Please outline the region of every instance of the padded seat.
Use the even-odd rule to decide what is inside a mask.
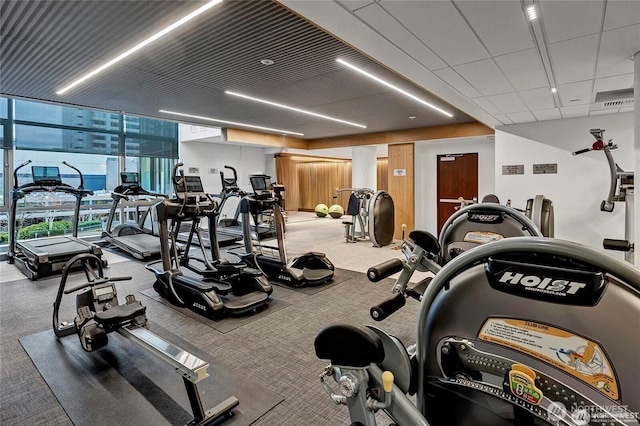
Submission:
[[[435,236],[428,232],[420,230],[414,230],[409,233],[409,239],[413,240],[417,245],[426,251],[430,253],[437,254],[440,250],[440,246]]]
[[[146,307],[141,304],[140,301],[135,301],[134,303],[115,306],[109,309],[96,313],[94,318],[99,324],[106,325],[116,325],[131,320],[136,317],[144,315],[146,311]]]
[[[315,352],[318,358],[330,360],[331,364],[336,366],[355,367],[366,367],[373,363],[380,363],[385,359],[385,355],[383,343],[379,336],[369,329],[346,324],[330,325],[322,329],[316,337],[314,343]]]

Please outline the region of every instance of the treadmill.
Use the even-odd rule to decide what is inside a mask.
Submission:
[[[145,260],[160,256],[160,246],[159,237],[153,233],[153,219],[151,219],[152,229],[145,228],[145,223],[154,210],[156,204],[167,198],[168,195],[146,191],[140,184],[139,173],[133,172],[121,172],[121,184],[114,189],[111,194],[113,201],[109,214],[105,230],[102,234],[103,239],[108,243],[140,260]],[[136,223],[130,223],[122,220],[122,215],[126,214],[126,206],[135,206]],[[115,215],[119,206],[121,210],[121,223],[113,227]]]
[[[102,249],[97,245],[77,238],[81,199],[88,195],[93,195],[92,191],[84,189],[82,172],[75,167],[63,160],[63,164],[71,168],[77,172],[80,178],[80,184],[78,188],[62,182],[58,166],[32,166],[32,182],[18,186],[18,170],[30,164],[31,159],[17,167],[14,171],[14,185],[12,193],[9,226],[8,264],[14,264],[31,280],[35,280],[61,272],[64,266],[70,259],[79,254],[90,253],[96,255],[101,261],[103,266],[107,265],[107,260],[102,258]],[[73,223],[73,236],[65,235],[41,238],[23,241],[17,241],[17,205],[20,200],[33,193],[50,193],[53,192],[61,192],[73,195],[76,199]]]

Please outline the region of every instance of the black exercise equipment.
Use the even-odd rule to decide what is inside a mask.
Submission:
[[[603,140],[605,129],[591,129],[590,132],[596,140],[591,147],[579,150],[572,153],[574,156],[591,151],[601,151],[605,154],[609,168],[610,182],[607,198],[601,202],[600,210],[604,212],[613,212],[616,202],[624,202],[625,206],[625,239],[603,239],[603,245],[604,249],[623,251],[625,252],[625,260],[634,264],[634,172],[624,171],[615,162],[611,151],[619,147],[610,140],[606,144]]]
[[[251,175],[250,180],[255,194],[245,196],[240,203],[240,208],[244,233],[245,253],[232,253],[238,256],[249,265],[264,272],[270,280],[294,287],[318,286],[327,283],[332,280],[334,273],[334,266],[324,253],[309,252],[288,260],[286,252],[284,237],[284,220],[281,209],[283,185],[272,185],[270,176],[264,175]],[[250,227],[251,219],[255,212],[263,211],[270,208],[273,212],[276,232],[277,247],[266,246],[258,241],[259,250],[255,248]],[[265,254],[265,250],[279,253],[276,258]]]
[[[640,346],[640,335],[631,319],[640,316],[640,272],[627,263],[604,256],[596,249],[570,242],[538,237],[506,239],[465,252],[444,266],[425,291],[417,318],[416,342],[409,350],[396,338],[377,328],[339,325],[326,326],[317,336],[315,346],[317,357],[331,361],[320,378],[333,403],[347,405],[352,422],[368,426],[377,425],[375,411],[384,410],[394,424],[401,426],[428,426],[496,425],[500,426],[569,425],[573,426],[640,425],[640,383],[637,379],[637,350]],[[340,384],[336,392],[326,380],[330,375]]]
[[[409,282],[415,271],[438,273],[443,265],[465,252],[479,246],[506,238],[526,236],[542,236],[537,227],[530,219],[515,209],[492,202],[472,204],[458,210],[445,222],[438,240],[430,232],[418,230],[411,231],[400,248],[406,259],[392,259],[370,268],[367,274],[370,281],[377,282],[396,273],[400,273],[392,289],[392,294],[385,300],[371,307],[370,314],[374,320],[381,321],[405,305],[405,297],[410,297],[419,301],[433,278],[429,276],[416,283]]]
[[[232,416],[232,411],[239,403],[238,398],[231,396],[208,411],[204,409],[196,384],[208,377],[208,363],[150,332],[146,314],[146,307],[132,295],[128,295],[124,304],[119,303],[115,282],[132,279],[129,277],[105,277],[101,263],[98,257],[92,254],[82,254],[72,258],[64,267],[53,310],[53,328],[55,335],[59,338],[74,334],[78,335],[82,347],[87,353],[107,346],[109,333],[116,332],[129,341],[135,344],[169,365],[183,380],[193,415],[190,425],[209,425]],[[76,296],[76,305],[77,315],[73,321],[59,322],[59,310],[64,295],[80,291]],[[69,271],[76,265],[83,266],[87,282],[66,288]]]
[[[222,191],[218,196],[221,200],[218,209],[218,213],[217,226],[219,239],[223,238],[226,240],[232,238],[234,242],[242,240],[243,236],[240,207],[238,204],[233,217],[223,217],[223,208],[231,198],[237,198],[241,199],[248,194],[239,187],[237,183],[238,178],[236,169],[225,164],[224,168],[231,171],[233,177],[226,177],[224,171],[220,171],[222,187]],[[259,240],[273,238],[275,235],[275,230],[273,224],[265,223],[259,219],[262,212],[258,211],[253,213],[254,224],[252,224],[251,229],[253,238]]]
[[[161,259],[145,266],[157,276],[153,287],[162,296],[177,306],[183,306],[209,318],[217,318],[224,314],[237,315],[249,313],[266,304],[272,291],[272,286],[261,272],[242,263],[232,263],[220,257],[216,236],[216,204],[204,190],[199,176],[185,176],[181,167],[183,163],[178,163],[173,167],[172,178],[176,197],[167,199],[156,205],[156,211],[160,231]],[[202,258],[191,257],[189,252],[194,235],[201,235],[200,222],[204,217],[208,220],[211,259],[210,260],[201,236],[197,238]],[[177,251],[176,238],[182,222],[192,222],[192,228],[181,256]],[[198,274],[194,277],[183,274],[182,266]],[[202,268],[197,268],[189,262],[200,261]],[[168,221],[172,221],[171,232],[168,225]]]
[[[79,217],[82,198],[88,195],[94,195],[92,191],[84,189],[82,172],[65,161],[62,163],[79,173],[80,183],[78,188],[62,182],[58,166],[32,166],[32,181],[18,186],[18,171],[32,162],[29,160],[17,167],[13,172],[14,182],[13,190],[11,194],[11,207],[9,220],[8,245],[8,263],[16,265],[29,279],[34,280],[60,272],[68,260],[81,253],[91,253],[99,257],[103,256],[101,248],[95,244],[83,240],[77,237]],[[17,241],[18,236],[17,223],[17,204],[29,194],[38,193],[52,193],[59,192],[73,195],[76,199],[72,226],[72,236],[65,235],[32,239],[27,241]],[[107,265],[106,259],[102,259],[103,266]]]
[[[168,195],[146,191],[140,184],[139,174],[135,172],[121,172],[121,185],[117,186],[111,193],[113,201],[102,237],[105,241],[138,259],[143,260],[160,256],[160,243],[156,232],[153,228],[154,224],[153,213],[155,209],[155,205]],[[113,222],[118,208],[121,208],[121,215],[128,216],[127,207],[135,207],[135,223],[128,222],[121,216],[119,225],[113,226]],[[144,227],[148,219],[151,224],[151,228]]]

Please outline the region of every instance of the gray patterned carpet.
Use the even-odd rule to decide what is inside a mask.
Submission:
[[[287,305],[233,327],[223,333],[172,308],[140,293],[151,288],[155,276],[134,260],[113,264],[106,275],[133,275],[133,281],[117,283],[121,295],[133,293],[147,306],[147,315],[151,321],[223,364],[229,377],[245,377],[285,399],[255,421],[253,425],[336,425],[349,423],[346,408],[333,405],[320,385],[318,377],[326,362],[316,358],[313,349],[313,338],[321,328],[332,323],[342,322],[365,324],[374,322],[369,318],[369,308],[389,295],[392,281],[388,280],[375,284],[369,282],[363,274],[350,271],[350,277],[315,294],[307,294],[278,286],[274,288],[273,297]],[[59,277],[33,282],[21,280],[0,283],[0,425],[35,425],[72,424],[71,420],[20,343],[18,339],[51,329],[52,306],[58,286]],[[414,343],[417,302],[408,301],[407,306],[380,324],[386,331],[396,335],[406,344]],[[63,306],[62,317],[73,318],[73,296]],[[239,401],[241,405],[251,405],[251,399]],[[83,278],[77,275],[77,283]]]

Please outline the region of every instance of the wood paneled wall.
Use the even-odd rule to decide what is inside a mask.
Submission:
[[[346,192],[342,193],[338,199],[333,199],[337,188],[349,188],[352,184],[352,165],[351,160],[328,159],[321,157],[308,157],[297,155],[290,155],[284,154],[276,154],[276,174],[277,182],[285,185],[285,201],[287,210],[300,210],[313,211],[318,203],[322,203],[328,205],[339,204],[346,209],[350,193]],[[388,158],[377,159],[377,188],[387,190],[388,184]]]
[[[297,164],[297,173],[299,185],[299,210],[313,211],[317,204],[322,203],[328,206],[335,204],[339,204],[345,207],[348,200],[348,194],[341,194],[339,201],[332,198],[335,194],[336,188],[351,187],[351,179],[352,169],[350,160],[343,162],[302,162]]]
[[[394,238],[399,240],[402,236],[402,224],[407,224],[407,231],[413,230],[415,226],[415,197],[414,166],[415,162],[414,143],[406,144],[389,145],[388,150],[388,191],[394,200],[395,212],[395,225]],[[394,170],[404,170],[403,176],[394,176]]]
[[[285,209],[291,211],[298,211],[300,203],[299,196],[299,188],[297,172],[297,162],[288,156],[275,155],[276,171],[276,178],[277,182],[284,185],[285,189],[284,197],[285,201]]]
[[[388,191],[388,158],[378,158],[377,161],[377,190],[383,190]]]

